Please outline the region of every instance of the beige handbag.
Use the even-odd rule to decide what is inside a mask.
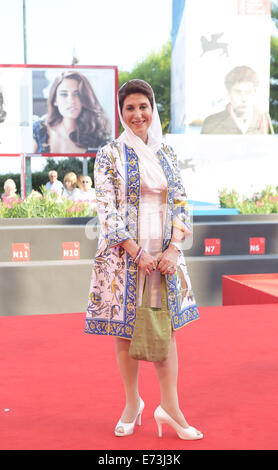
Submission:
[[[161,285],[161,308],[153,308],[147,306],[147,282],[145,282],[142,301],[142,306],[137,308],[136,313],[136,319],[133,336],[130,344],[129,355],[135,359],[156,362],[160,362],[165,360],[169,354],[171,339],[171,316],[168,308],[166,279],[163,275]]]

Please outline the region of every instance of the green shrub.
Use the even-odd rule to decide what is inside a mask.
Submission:
[[[263,191],[254,193],[252,197],[248,198],[244,196],[240,197],[237,191],[224,189],[219,192],[219,196],[220,206],[228,208],[234,208],[238,209],[240,214],[265,214],[278,213],[278,187],[274,188],[267,186]]]
[[[23,201],[18,197],[13,199],[8,202],[0,202],[0,218],[38,218],[69,217],[92,217],[96,216],[96,204],[92,204],[84,201],[73,201],[63,198],[58,197],[55,193],[45,190],[44,186],[40,188],[42,193],[34,191]]]

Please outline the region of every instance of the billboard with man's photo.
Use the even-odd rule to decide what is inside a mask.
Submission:
[[[116,96],[118,84],[117,67],[111,66],[42,66],[38,65],[8,66],[2,65],[0,69],[0,154],[13,154],[18,153],[66,155],[73,154],[95,154],[98,148],[117,136],[118,130],[116,107]]]
[[[270,59],[270,0],[173,0],[173,9],[179,11],[179,15],[173,13],[175,35],[172,39],[171,121],[173,133],[243,134],[267,134],[271,123],[268,115],[269,103]]]
[[[171,69],[171,133],[166,136],[167,142],[172,145],[179,156],[181,171],[189,197],[194,200],[215,203],[219,203],[219,193],[223,188],[234,189],[249,197],[256,191],[260,191],[268,185],[277,186],[278,161],[277,156],[277,142],[269,112],[270,70],[271,0],[173,0],[172,54]]]

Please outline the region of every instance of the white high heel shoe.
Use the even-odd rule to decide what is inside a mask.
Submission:
[[[178,437],[185,440],[195,440],[203,438],[203,434],[192,426],[184,427],[180,425],[166,413],[164,409],[159,405],[156,409],[154,413],[154,417],[156,421],[158,428],[158,433],[159,437],[162,437],[162,424],[167,424],[171,426],[177,433]]]
[[[129,423],[125,423],[120,420],[118,422],[115,429],[115,435],[121,437],[133,434],[136,422],[137,422],[138,426],[142,425],[141,424],[141,418],[144,407],[144,403],[140,396],[140,403],[138,412],[136,417],[133,422]],[[123,432],[118,431],[119,428],[122,428]]]

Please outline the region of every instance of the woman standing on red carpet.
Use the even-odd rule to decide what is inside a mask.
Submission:
[[[152,88],[144,81],[135,79],[123,84],[118,93],[119,116],[125,130],[118,139],[99,150],[95,165],[95,183],[98,214],[101,230],[93,270],[85,328],[87,333],[115,336],[117,359],[126,394],[126,405],[114,431],[117,436],[125,436],[133,433],[136,422],[140,425],[144,404],[138,390],[139,361],[130,356],[129,351],[136,321],[136,310],[141,305],[144,286],[148,287],[148,306],[156,310],[161,307],[161,286],[166,280],[168,307],[170,312],[172,333],[169,354],[165,360],[154,363],[160,385],[161,401],[154,414],[160,437],[162,433],[162,424],[166,423],[173,427],[181,439],[200,439],[204,436],[196,429],[188,425],[179,406],[177,387],[178,365],[175,331],[199,317],[184,258],[179,244],[191,231],[186,195],[179,172],[176,156],[171,148],[162,142],[162,129]]]

